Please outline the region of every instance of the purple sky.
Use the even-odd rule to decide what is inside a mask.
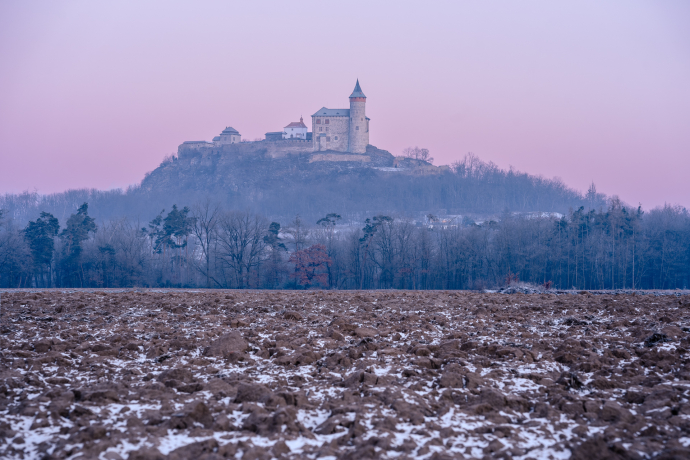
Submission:
[[[105,189],[137,183],[185,140],[208,140],[231,125],[252,140],[324,107],[345,108],[357,77],[366,95],[372,144],[398,155],[406,146],[428,147],[438,164],[449,164],[471,151],[484,160],[547,177],[560,177],[569,185],[584,191],[592,180],[600,191],[649,208],[667,203],[690,205],[690,1],[622,1],[440,2],[230,2],[224,1],[0,2],[0,193],[37,189],[41,194],[86,186]]]

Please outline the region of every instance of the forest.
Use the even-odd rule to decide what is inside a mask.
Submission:
[[[557,289],[687,289],[690,284],[690,216],[685,208],[668,206],[647,211],[628,207],[615,197],[597,209],[582,206],[559,218],[548,214],[518,214],[506,211],[499,218],[476,222],[471,219],[443,220],[431,214],[416,220],[390,215],[371,215],[358,225],[332,212],[310,222],[298,216],[284,223],[246,210],[229,209],[208,199],[162,211],[145,224],[125,217],[96,223],[88,203],[83,203],[63,221],[46,211],[25,223],[5,211],[0,212],[0,288],[75,288],[159,287],[268,289],[487,289],[518,280]]]

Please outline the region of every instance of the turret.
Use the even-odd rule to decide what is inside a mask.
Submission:
[[[353,92],[350,97],[349,146],[348,151],[352,153],[365,153],[367,145],[369,144],[369,121],[365,113],[366,96],[362,93],[358,79]]]

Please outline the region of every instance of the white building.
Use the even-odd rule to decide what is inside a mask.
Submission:
[[[299,122],[292,122],[284,128],[283,139],[307,139],[307,135],[308,127],[303,123],[303,119],[301,116]]]

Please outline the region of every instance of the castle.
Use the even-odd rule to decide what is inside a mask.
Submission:
[[[293,122],[286,125],[282,131],[266,133],[265,140],[250,142],[241,139],[240,133],[232,127],[226,127],[220,135],[213,138],[213,142],[201,141],[186,141],[178,147],[178,156],[183,156],[194,151],[225,150],[236,144],[256,144],[249,150],[254,150],[261,145],[272,156],[283,156],[289,153],[303,153],[328,151],[355,154],[365,154],[369,143],[369,120],[365,112],[366,98],[357,79],[354,90],[349,97],[350,103],[349,109],[330,109],[323,107],[312,115],[312,132],[309,132],[301,117],[299,122]]]
[[[358,79],[353,92],[349,97],[350,103],[350,109],[330,109],[323,107],[312,116],[312,131],[313,151],[323,151],[328,150],[353,153],[365,153],[369,140],[369,119],[365,113],[366,97],[362,91]]]

